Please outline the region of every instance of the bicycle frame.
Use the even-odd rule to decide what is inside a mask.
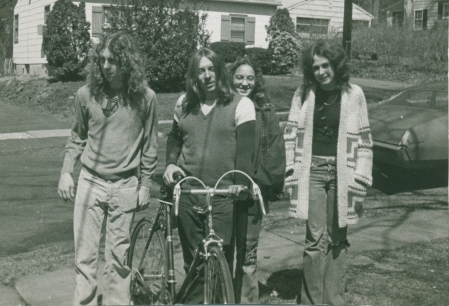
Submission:
[[[259,201],[262,214],[266,214],[260,190],[256,183],[246,174],[238,170],[234,170],[226,173],[218,180],[214,188],[209,188],[200,180],[194,177],[186,177],[182,179],[175,185],[174,192],[174,203],[159,199],[160,206],[152,227],[144,249],[144,254],[146,254],[154,234],[161,227],[165,232],[167,252],[167,274],[165,277],[169,292],[172,300],[175,304],[180,303],[191,282],[197,273],[196,269],[202,260],[206,260],[210,254],[208,250],[213,246],[216,246],[223,250],[223,240],[216,235],[213,229],[212,200],[215,194],[228,194],[228,189],[216,189],[220,182],[226,175],[233,173],[240,173],[246,176],[252,184],[252,194],[254,199]],[[209,231],[199,243],[192,263],[178,293],[176,291],[176,285],[174,263],[174,251],[171,214],[174,204],[175,215],[178,216],[179,200],[181,194],[202,194],[206,195],[206,204],[202,213],[207,214],[207,226]],[[180,184],[189,179],[197,180],[203,187],[203,189],[193,189],[189,190],[181,189]],[[143,265],[146,257],[142,256],[137,270],[138,280],[144,288],[148,289],[139,272]],[[204,292],[204,301],[207,301],[208,282],[204,282],[205,289]],[[163,214],[165,218],[165,227],[161,224],[160,219]]]

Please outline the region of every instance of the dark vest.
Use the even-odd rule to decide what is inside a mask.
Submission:
[[[178,160],[178,165],[189,175],[195,176],[201,180],[209,187],[214,187],[218,179],[226,172],[235,169],[236,141],[236,134],[235,113],[240,97],[235,97],[231,103],[225,106],[217,105],[205,116],[200,109],[197,113],[193,113],[186,115],[182,115],[179,122],[179,126],[183,139],[183,145],[181,154]],[[228,175],[222,181],[219,188],[226,188],[234,183],[233,175]],[[199,186],[192,179],[189,183],[190,186]]]

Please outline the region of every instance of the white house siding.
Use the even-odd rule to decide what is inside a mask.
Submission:
[[[252,3],[213,2],[205,1],[200,8],[201,12],[207,13],[206,28],[211,34],[211,42],[216,42],[221,41],[221,15],[228,15],[232,14],[255,18],[255,37],[254,46],[259,47],[268,48],[267,33],[265,26],[269,24],[269,20],[278,7],[274,5],[264,5]]]
[[[42,35],[38,34],[38,26],[44,24],[44,10],[45,6],[53,4],[56,0],[18,0],[14,10],[14,15],[19,15],[18,43],[14,43],[13,48],[13,63],[16,64],[16,72],[21,73],[40,74],[42,69],[42,64],[46,63],[45,57],[42,57]]]
[[[441,3],[449,4],[449,1],[440,1],[440,2],[425,0],[414,0],[413,3],[412,19],[414,19],[414,11],[419,10],[427,10],[427,21],[426,28],[430,30],[438,19],[438,4]]]
[[[311,0],[309,1],[298,1],[299,5],[293,5],[288,8],[292,19],[296,26],[297,17],[323,19],[329,19],[328,35],[332,36],[343,31],[344,1],[345,0]],[[362,9],[353,3],[353,9],[352,20],[365,21],[371,25],[372,15]]]

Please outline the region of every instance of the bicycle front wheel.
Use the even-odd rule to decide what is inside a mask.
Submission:
[[[171,298],[167,286],[167,255],[166,242],[163,230],[159,228],[157,223],[150,241],[150,233],[153,226],[153,223],[146,219],[142,219],[137,225],[132,235],[132,237],[128,260],[128,264],[132,271],[131,296],[135,305],[146,304],[146,305],[165,304],[171,303]]]
[[[221,249],[216,246],[209,247],[205,268],[205,304],[234,304],[235,300],[232,279],[227,261]]]

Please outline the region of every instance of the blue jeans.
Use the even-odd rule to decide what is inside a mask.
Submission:
[[[321,157],[313,156],[310,173],[309,212],[306,224],[306,237],[303,264],[303,277],[301,291],[301,304],[321,304],[342,305],[344,301],[345,276],[346,270],[346,257],[349,244],[347,240],[347,227],[339,228],[338,223],[336,184],[336,162],[334,157]]]
[[[257,250],[261,228],[262,215],[256,211],[252,212],[248,205],[256,205],[253,200],[248,200],[244,201],[237,201],[235,209],[235,220],[236,260],[235,280],[234,287],[236,299],[236,303],[247,304],[251,304],[258,303],[259,293],[258,280],[256,276],[257,264]]]
[[[113,182],[104,180],[83,168],[80,174],[75,201],[74,214],[75,259],[76,271],[76,287],[74,297],[74,305],[97,305],[97,281],[96,277],[97,273],[100,237],[105,234],[102,231],[102,225],[106,218],[106,232],[105,255],[106,262],[103,273],[103,305],[129,305],[131,300],[130,295],[131,270],[127,265],[127,256],[130,244],[130,229],[138,199],[137,185],[139,180],[134,176]]]

